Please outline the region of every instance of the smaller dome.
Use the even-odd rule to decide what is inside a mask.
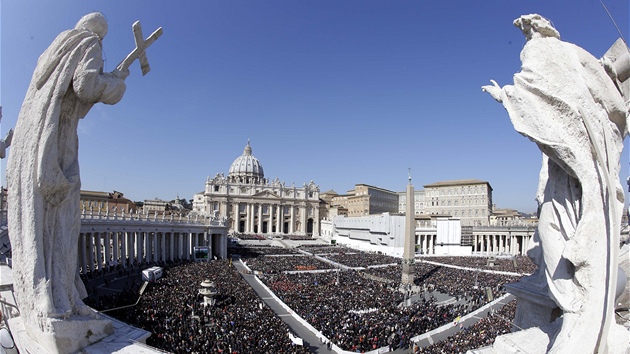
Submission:
[[[252,151],[249,140],[242,155],[235,159],[230,168],[228,175],[228,179],[249,183],[261,183],[264,179],[264,172],[261,164],[256,157],[252,156]]]

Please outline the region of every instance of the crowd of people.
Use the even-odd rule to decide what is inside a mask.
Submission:
[[[465,267],[518,273],[525,274],[531,274],[536,270],[537,266],[533,263],[529,257],[518,255],[507,258],[501,257],[495,257],[491,259],[487,257],[464,257],[442,256],[430,256],[423,258],[429,261]]]
[[[409,306],[401,306],[406,295],[399,291],[399,282],[378,282],[363,276],[360,271],[354,270],[324,273],[270,274],[260,277],[278,297],[340,348],[351,351],[367,351],[382,347],[399,348],[409,348],[411,344],[410,338],[450,322],[458,316],[462,316],[488,302],[481,286],[492,286],[495,290],[501,287],[502,276],[491,274],[480,281],[479,290],[474,289],[472,284],[460,282],[460,277],[471,277],[470,272],[452,268],[436,267],[438,271],[426,271],[420,268],[419,273],[427,276],[423,280],[433,282],[435,288],[443,291],[447,295],[446,289],[458,294],[459,301],[448,305],[437,306],[434,299],[423,299]]]
[[[433,265],[428,263],[417,263],[415,267],[416,272],[415,283],[418,285],[427,285],[429,289],[433,289],[443,293],[458,297],[473,298],[483,297],[487,288],[491,289],[495,298],[506,293],[503,286],[508,283],[516,282],[520,277],[498,274],[488,273],[480,271],[466,270]]]
[[[149,285],[137,306],[110,312],[114,316],[125,322],[152,332],[151,336],[147,339],[147,344],[172,353],[309,353],[307,348],[294,345],[288,335],[288,326],[280,319],[258,297],[228,260],[216,260],[211,262],[193,263],[170,267],[166,270],[164,277]],[[203,298],[199,293],[200,285],[203,280],[209,280],[214,282],[218,291],[217,305],[204,307]]]
[[[260,256],[243,260],[252,271],[256,271],[267,274],[271,274],[289,271],[310,270],[333,269],[334,267],[332,264],[322,261],[314,257],[300,254],[300,255],[261,256]]]
[[[415,348],[413,353],[434,354],[460,354],[465,353],[469,350],[493,345],[495,337],[511,332],[511,321],[514,317],[516,308],[516,302],[514,299],[495,313],[493,313],[474,324],[461,330],[454,335],[424,348]]]
[[[352,268],[366,268],[372,266],[378,265],[401,264],[401,259],[386,255],[377,253],[370,253],[354,251],[350,253],[341,253],[324,255],[325,258]]]
[[[503,284],[516,281],[518,277],[445,267],[420,261],[415,264],[415,284],[425,291],[435,291],[455,297],[456,301],[446,305],[437,303],[436,298],[422,296],[416,302],[402,306],[411,294],[400,292],[401,268],[399,259],[376,253],[367,253],[343,247],[332,246],[302,247],[305,252],[351,267],[364,268],[360,270],[317,272],[311,270],[339,268],[296,249],[270,246],[238,246],[238,252],[244,261],[282,301],[340,348],[355,352],[369,351],[383,347],[412,349],[411,338],[451,322],[488,302],[487,287],[496,298],[504,293]],[[288,327],[256,295],[228,260],[215,260],[208,263],[181,262],[165,264],[165,276],[148,287],[135,307],[110,312],[114,317],[152,332],[146,344],[174,353],[208,352],[239,353],[306,353],[309,349],[293,345],[288,336]],[[510,327],[504,319],[512,320],[514,304],[504,307],[504,315],[489,316],[473,326],[463,329],[452,338],[425,348],[415,348],[421,353],[457,353],[491,344],[495,336],[509,331]],[[132,283],[120,292],[93,297],[86,302],[96,309],[110,309],[133,303],[138,299],[139,282]],[[431,261],[485,270],[485,259],[478,257],[430,257]],[[215,282],[219,294],[216,306],[204,307],[199,284],[206,279]],[[117,270],[124,275],[134,268]],[[295,274],[285,273],[304,270]]]

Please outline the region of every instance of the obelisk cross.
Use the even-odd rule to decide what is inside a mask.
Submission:
[[[131,64],[137,59],[139,59],[143,76],[147,74],[150,70],[150,68],[145,50],[156,40],[162,35],[162,26],[155,31],[145,40],[143,40],[142,33],[142,29],[139,21],[136,21],[132,26],[136,48],[116,67],[120,70],[128,69]]]

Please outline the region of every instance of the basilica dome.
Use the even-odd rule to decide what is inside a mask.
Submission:
[[[261,164],[256,157],[253,156],[251,147],[248,140],[248,142],[242,155],[236,158],[229,169],[228,179],[234,182],[249,183],[264,183],[264,172]]]

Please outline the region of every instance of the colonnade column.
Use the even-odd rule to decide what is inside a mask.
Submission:
[[[127,253],[129,256],[129,266],[133,266],[136,261],[136,251],[134,247],[136,243],[136,232],[126,231],[127,233]]]
[[[194,236],[195,234],[189,232],[188,235],[189,239],[188,240],[188,259],[192,258],[189,256],[193,254],[193,247],[195,247],[195,238]]]
[[[92,273],[94,270],[94,246],[93,233],[89,233],[86,235],[90,235],[87,238],[88,243],[87,247],[88,257],[88,262],[90,270]]]
[[[112,257],[114,261],[118,261],[119,257],[119,234],[118,232],[114,232],[113,234],[112,247],[113,245],[112,253]]]
[[[149,263],[153,260],[152,259],[151,254],[152,256],[150,232],[143,232],[144,244],[144,257],[146,262]]]
[[[180,260],[183,259],[183,234],[180,232],[177,233],[178,252],[178,257]]]
[[[116,237],[120,242],[120,262],[124,268],[125,267],[127,266],[127,262],[126,264],[128,250],[127,249],[126,238],[124,234],[124,233],[119,232],[115,232]]]
[[[154,262],[157,263],[159,260],[160,255],[159,248],[160,244],[159,243],[159,235],[157,231],[152,233],[152,244],[153,250],[152,248]]]
[[[166,234],[165,232],[161,232],[161,261],[163,261],[163,262],[167,260],[166,258],[167,254],[166,249],[167,251],[166,244]]]
[[[102,270],[103,266],[102,255],[102,251],[101,232],[96,232],[95,235],[96,235],[95,239],[96,245],[96,264],[95,268],[99,270]]]
[[[87,235],[85,233],[81,233],[83,234],[80,234],[80,239],[81,249],[80,247],[81,252],[80,253],[82,269],[82,273],[85,274],[87,273],[87,244],[86,239]]]
[[[435,253],[433,251],[433,236],[435,236],[431,234],[430,236],[429,234],[429,253],[431,254]]]
[[[137,231],[135,231],[136,239],[136,251],[138,263],[142,263],[143,258],[142,257],[142,233]]]
[[[105,245],[105,269],[109,269],[111,253],[110,246],[111,248],[111,236],[109,231],[105,233],[104,247]]]
[[[173,261],[175,259],[174,254],[175,256],[175,251],[174,232],[170,232],[169,235],[169,241],[170,245],[169,246],[170,250],[169,255],[169,260]]]

